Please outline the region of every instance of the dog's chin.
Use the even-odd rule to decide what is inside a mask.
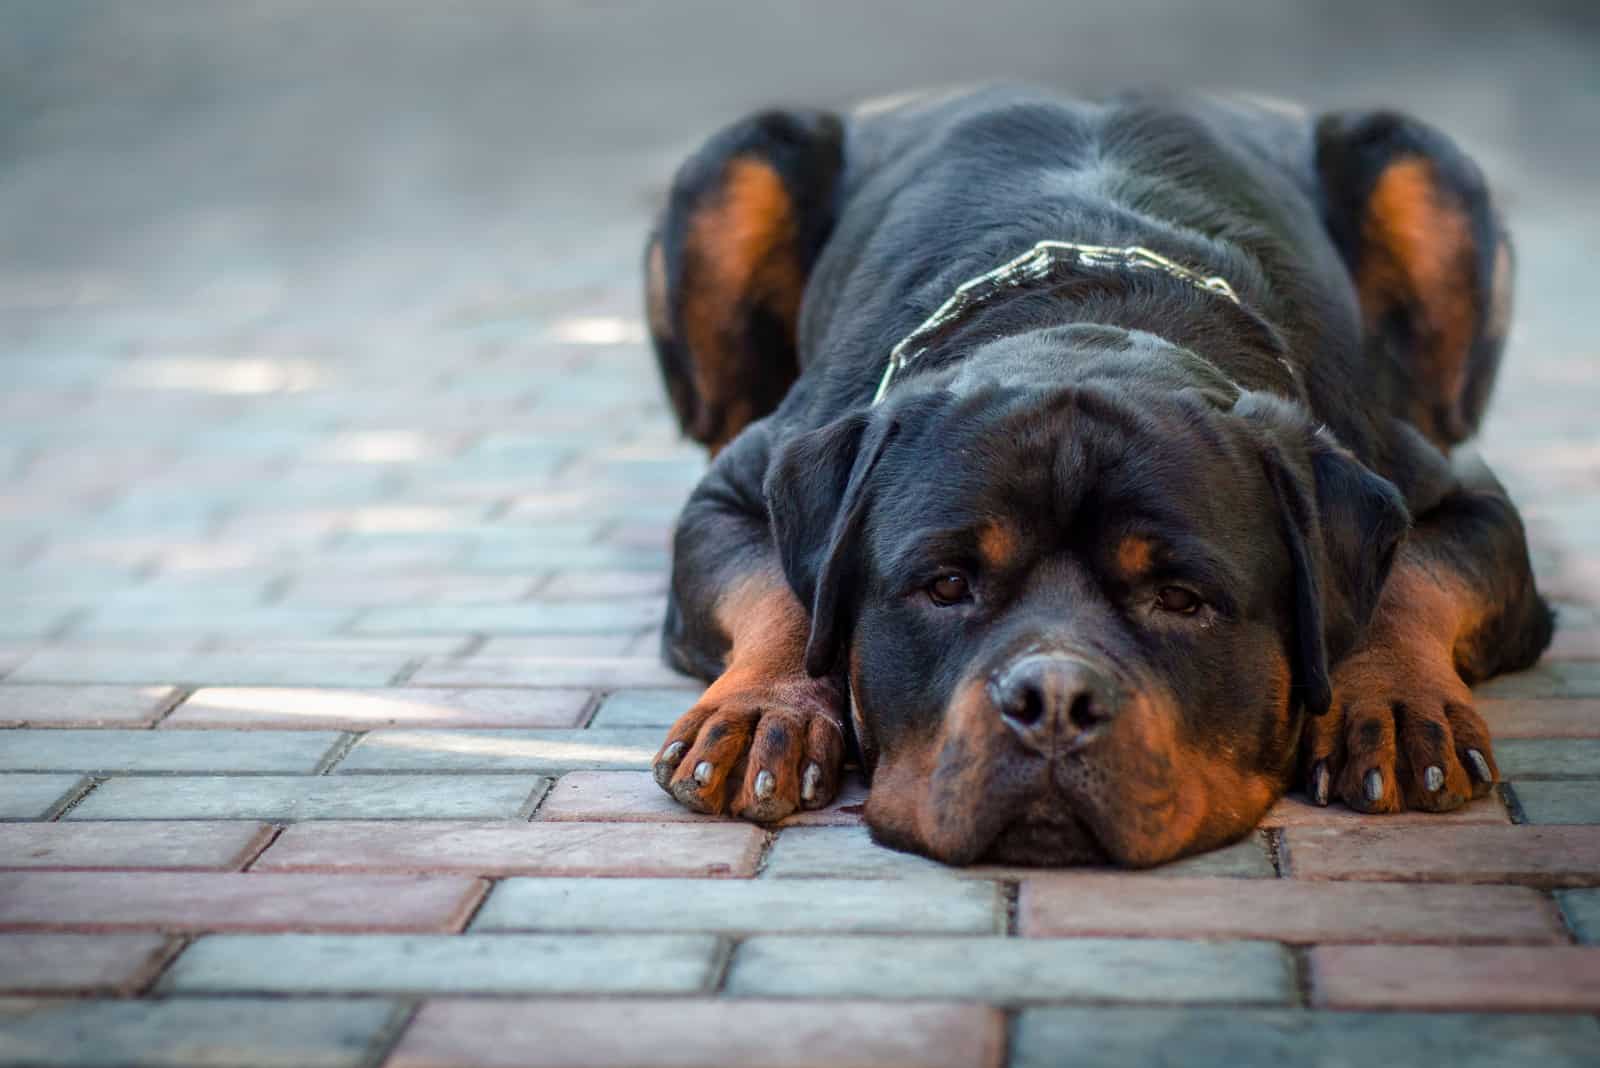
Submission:
[[[1109,864],[1113,860],[1091,833],[1076,820],[1048,821],[1018,820],[1002,829],[982,855],[980,862],[1037,867],[1059,867]]]

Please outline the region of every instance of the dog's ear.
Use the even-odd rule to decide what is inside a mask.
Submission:
[[[792,438],[782,446],[770,468],[763,487],[786,578],[802,603],[809,606],[811,628],[806,651],[806,670],[815,677],[833,671],[847,637],[855,592],[860,588],[862,527],[869,504],[868,488],[874,468],[894,433],[893,421],[857,411],[814,431]]]
[[[1295,688],[1308,712],[1319,716],[1331,707],[1331,667],[1357,647],[1376,608],[1397,551],[1410,525],[1410,516],[1398,488],[1363,465],[1324,428],[1313,428],[1303,414],[1277,399],[1246,393],[1233,410],[1258,428],[1266,477],[1275,497],[1293,569],[1294,640],[1292,645]]]

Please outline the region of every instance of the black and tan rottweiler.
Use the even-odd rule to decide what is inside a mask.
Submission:
[[[1551,636],[1552,616],[1536,592],[1519,515],[1486,468],[1448,455],[1478,427],[1495,377],[1511,300],[1511,251],[1479,170],[1441,133],[1404,115],[1382,112],[1307,117],[1273,105],[1141,95],[1094,103],[994,88],[835,114],[796,111],[760,113],[719,133],[681,167],[646,257],[648,317],[667,391],[684,429],[716,456],[678,521],[664,647],[669,662],[712,683],[671,729],[654,763],[658,782],[688,808],[768,822],[831,801],[850,753],[872,777],[864,816],[878,840],[952,862],[1153,864],[1238,839],[1291,785],[1367,812],[1448,811],[1493,788],[1496,759],[1468,685],[1533,663]]]

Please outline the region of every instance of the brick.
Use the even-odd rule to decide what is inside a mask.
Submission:
[[[1513,883],[1538,886],[1580,885],[1600,881],[1600,827],[1462,826],[1417,826],[1366,826],[1350,829],[1292,828],[1284,832],[1283,847],[1289,874],[1298,879],[1313,879],[1486,883]]]
[[[1587,780],[1583,781],[1524,781],[1513,784],[1512,791],[1527,823],[1539,825],[1563,825],[1600,824],[1600,782]]]
[[[1590,944],[1600,944],[1600,889],[1563,891],[1556,896],[1570,928],[1579,941]]]
[[[627,656],[635,639],[633,630],[617,632],[582,634],[553,634],[513,637],[492,637],[474,654],[493,659],[506,658],[607,658]]]
[[[209,688],[197,691],[162,722],[162,728],[321,729],[351,731],[399,727],[510,728],[568,728],[580,726],[590,696],[587,690],[426,689],[420,688],[366,690],[271,688]]]
[[[1283,798],[1273,806],[1263,818],[1261,826],[1265,828],[1283,828],[1294,827],[1349,828],[1367,825],[1392,826],[1410,824],[1433,826],[1452,824],[1478,824],[1505,825],[1510,823],[1510,818],[1498,796],[1493,795],[1473,801],[1449,813],[1434,813],[1413,811],[1371,816],[1356,811],[1336,802],[1327,806],[1317,806],[1295,795]],[[1501,747],[1496,745],[1497,755]]]
[[[563,572],[555,575],[539,588],[539,596],[554,599],[589,599],[642,597],[665,594],[667,590],[667,578],[665,572],[633,571],[602,571],[588,570]]]
[[[1542,738],[1497,740],[1494,747],[1496,760],[1503,779],[1519,781],[1527,779],[1600,778],[1600,739]]]
[[[1523,698],[1497,700],[1479,699],[1475,706],[1485,720],[1497,745],[1504,739],[1523,738],[1600,738],[1600,699]]]
[[[336,766],[336,773],[407,771],[421,772],[530,770],[557,774],[580,769],[648,769],[661,743],[660,732],[650,728],[603,730],[549,731],[493,730],[379,730],[366,734]]]
[[[1313,949],[1309,960],[1314,1005],[1339,1009],[1521,1011],[1600,1011],[1600,947],[1549,946],[1545,947],[1479,946],[1432,947],[1326,946]]]
[[[1477,691],[1485,698],[1600,698],[1600,661],[1572,660],[1544,662],[1530,670],[1500,677],[1486,684]]]
[[[909,892],[903,882],[894,880],[697,880],[548,878],[507,880],[497,885],[473,922],[473,931],[558,931],[562,929],[604,931],[711,931],[733,933],[894,932],[995,934],[1004,931],[1005,904],[996,883],[975,881],[935,881]]]
[[[536,819],[555,821],[701,822],[725,818],[701,815],[683,807],[657,785],[651,773],[643,771],[574,771],[561,776],[539,808]],[[781,822],[781,826],[829,824],[854,825],[861,821],[860,811],[866,796],[866,785],[853,775],[843,786],[838,797],[823,809],[795,813]]]
[[[30,656],[7,677],[12,682],[116,683],[175,683],[189,685],[310,686],[379,686],[389,683],[413,658],[402,654],[312,654],[282,650],[262,652],[136,652],[114,649],[48,647]]]
[[[0,874],[0,930],[88,930],[109,931],[151,929],[174,931],[451,931],[463,924],[484,891],[479,879],[401,875],[319,875],[231,873],[108,872],[23,872]]]
[[[411,684],[438,686],[489,686],[582,687],[606,690],[629,687],[674,687],[699,691],[705,684],[673,672],[653,657],[591,657],[587,658],[470,656],[458,659],[428,659],[410,679]]]
[[[164,992],[201,993],[549,994],[612,993],[684,994],[706,990],[717,974],[721,952],[719,939],[709,935],[677,934],[584,935],[478,934],[456,935],[213,935],[199,939],[169,968],[159,987]]]
[[[1022,880],[1018,908],[1019,932],[1031,936],[1093,936],[1262,939],[1293,943],[1334,942],[1561,942],[1566,935],[1550,898],[1534,890],[1520,887],[1437,886],[1190,878],[1149,879],[1139,875],[1049,873]]]
[[[1269,1004],[1289,1001],[1293,991],[1293,968],[1283,948],[1262,942],[1189,942],[1162,940],[1075,939],[1068,941],[985,937],[865,936],[759,936],[744,941],[736,951],[725,986],[733,995],[902,999],[953,998],[1013,1003],[1094,1000]]]
[[[213,776],[110,779],[69,812],[66,819],[131,820],[188,819],[271,820],[387,819],[392,820],[508,819],[518,816],[545,788],[546,779],[532,775],[496,776]]]
[[[0,721],[34,727],[45,726],[87,727],[149,725],[169,706],[177,692],[171,687],[8,685],[0,687]]]
[[[486,603],[425,603],[373,609],[363,614],[353,627],[358,634],[418,634],[457,633],[504,635],[570,634],[630,632],[656,624],[664,614],[665,600],[654,598],[624,600]]]
[[[1036,1008],[1021,1012],[1013,1035],[1011,1068],[1053,1068],[1063,1062],[1063,1051],[1070,1050],[1073,1068],[1124,1068],[1129,1065],[1350,1066],[1400,1063],[1449,1065],[1453,1068],[1502,1068],[1511,1064],[1572,1068],[1593,1064],[1593,1051],[1600,1042],[1600,1026],[1585,1017],[1384,1013],[1333,1013],[1283,1009],[1137,1008],[1097,1006]]]
[[[89,773],[226,771],[231,772],[312,772],[340,738],[333,732],[212,732],[99,729],[95,730],[27,730],[13,732],[0,749],[0,768],[33,771],[72,771]]]
[[[268,824],[249,822],[72,822],[0,824],[0,869],[149,870],[234,870],[243,866],[265,844],[273,830]]]
[[[84,780],[80,775],[68,774],[0,773],[0,818],[17,819],[33,819],[41,817],[70,793],[76,790]]]
[[[195,603],[188,612],[151,612],[147,606],[136,603],[120,604],[113,602],[94,610],[86,620],[74,627],[73,634],[84,637],[174,635],[301,636],[309,634],[333,634],[345,628],[357,614],[351,609],[298,605],[253,605],[236,608],[225,608]]]
[[[591,723],[591,727],[656,727],[664,731],[694,705],[699,694],[681,689],[637,689],[618,691],[607,696],[600,705]]]
[[[160,1001],[39,1001],[0,1004],[0,1046],[11,1064],[26,1064],[33,1068],[108,1068],[133,1064],[199,1066],[248,1064],[254,1068],[357,1068],[368,1061],[368,1052],[396,1016],[396,1007],[386,1002],[354,1000],[289,1001],[281,999],[195,998]]]
[[[764,833],[753,825],[729,823],[682,824],[472,823],[437,822],[426,824],[352,822],[301,825],[288,828],[252,867],[256,871],[450,871],[494,875],[624,876],[751,876],[764,841]]]
[[[0,934],[0,994],[30,993],[35,994],[75,992],[131,993],[141,988],[152,979],[167,955],[169,942],[164,936],[144,934]]]
[[[669,1064],[711,1068],[814,1068],[818,1065],[849,1065],[864,1068],[916,1065],[920,1068],[998,1068],[1004,1041],[1003,1019],[997,1011],[982,1006],[926,1003],[885,1004],[742,999],[588,1000],[492,1001],[442,1000],[425,1003],[385,1068],[438,1068],[467,1065],[483,1068],[574,1068],[578,1066]]]
[[[1600,626],[1560,625],[1557,629],[1551,645],[1544,654],[1546,660],[1600,660]]]
[[[1021,878],[1038,872],[1033,868],[978,865],[962,868],[948,866],[918,855],[889,849],[873,842],[866,826],[796,826],[783,828],[769,855],[763,875],[775,878],[838,876],[854,878]],[[1145,873],[1154,876],[1211,876],[1269,878],[1275,874],[1261,837],[1253,834],[1235,845],[1165,865]]]

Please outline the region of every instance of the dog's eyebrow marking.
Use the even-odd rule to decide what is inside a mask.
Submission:
[[[979,529],[978,544],[980,557],[988,567],[995,570],[1004,569],[1014,562],[1020,549],[1020,536],[1015,526],[1007,520],[988,520]]]
[[[1120,540],[1116,548],[1116,562],[1119,569],[1124,575],[1131,578],[1141,576],[1148,572],[1152,566],[1154,554],[1154,544],[1149,538],[1139,535],[1127,535]]]

